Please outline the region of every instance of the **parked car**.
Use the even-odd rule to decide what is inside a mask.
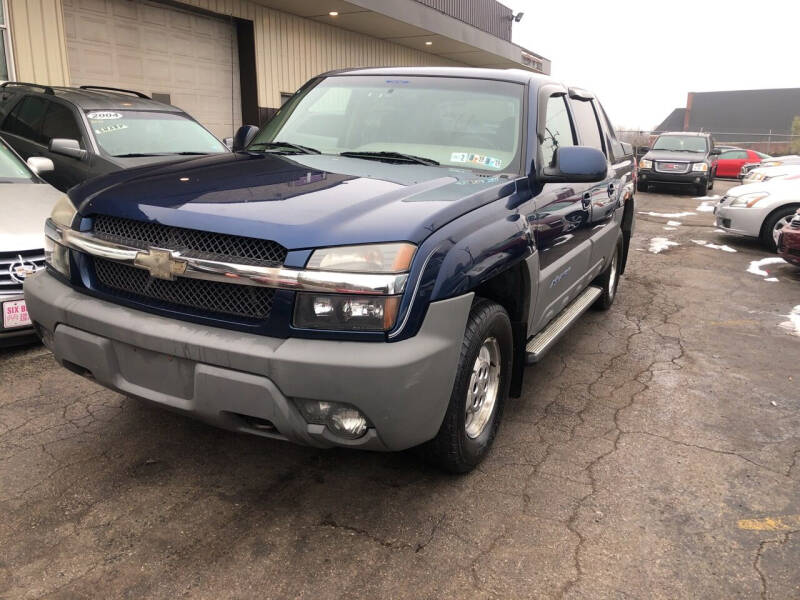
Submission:
[[[717,147],[721,152],[714,162],[713,169],[714,173],[714,177],[737,178],[744,164],[749,163],[760,163],[760,161],[771,158],[770,156],[753,150],[737,148],[725,148]]]
[[[794,176],[800,174],[800,164],[789,164],[780,166],[761,166],[749,172],[742,180],[742,184],[747,184],[757,182],[765,182]]]
[[[713,189],[713,181],[712,162],[719,152],[714,146],[713,138],[707,133],[668,132],[658,136],[650,150],[638,162],[637,191],[647,191],[650,186],[665,184],[678,185],[690,188],[699,195],[705,195],[707,191]]]
[[[728,233],[759,239],[762,244],[775,253],[781,231],[791,220],[795,212],[800,206],[800,176],[791,178],[779,179],[769,183],[759,182],[730,188],[715,207],[716,225]]]
[[[0,347],[36,340],[23,295],[23,281],[30,275],[45,267],[43,226],[57,201],[63,195],[41,179],[38,173],[45,172],[53,168],[52,162],[44,158],[31,158],[28,165],[6,144],[0,139],[0,209],[2,215],[0,226]]]
[[[745,163],[740,170],[739,178],[742,179],[747,176],[748,173],[757,168],[765,167],[771,167],[787,165],[796,165],[800,164],[800,156],[796,155],[786,155],[788,156],[771,157],[762,161]]]
[[[784,226],[781,231],[778,242],[778,249],[779,253],[786,261],[798,266],[800,266],[800,208],[799,208],[788,225]]]
[[[178,108],[156,101],[138,92],[95,86],[73,88],[46,86],[16,82],[0,83],[0,135],[25,159],[34,156],[49,158],[56,165],[53,171],[44,174],[44,178],[55,187],[63,191],[89,178],[114,171],[156,162],[172,161],[191,156],[229,152],[227,147],[190,116]]]
[[[422,445],[425,455],[446,469],[461,472],[473,468],[488,453],[508,394],[519,395],[525,365],[539,360],[588,307],[610,308],[624,268],[633,224],[632,147],[619,142],[601,105],[593,94],[526,71],[458,68],[389,68],[342,71],[316,77],[301,88],[242,152],[141,169],[132,175],[110,174],[70,190],[46,225],[52,259],[25,287],[29,310],[43,339],[63,365],[106,386],[159,403],[234,430],[311,445],[396,450]]]

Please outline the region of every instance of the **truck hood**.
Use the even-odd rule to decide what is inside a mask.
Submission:
[[[699,152],[679,152],[663,150],[649,150],[643,158],[649,160],[685,162],[703,162],[706,158],[706,154]]]
[[[114,173],[90,181],[69,191],[69,195],[82,216],[103,214],[182,227],[274,240],[290,250],[324,246],[389,241],[408,241],[419,243],[434,231],[455,218],[484,204],[512,194],[515,188],[514,175],[480,175],[465,169],[394,164],[328,155],[282,155],[253,153],[239,153],[205,157],[184,162],[138,168]]]
[[[56,202],[63,194],[48,184],[40,183],[13,183],[11,184],[0,184],[0,208],[2,212],[0,219],[0,253],[24,252],[30,250],[38,250],[44,248],[44,224]]]

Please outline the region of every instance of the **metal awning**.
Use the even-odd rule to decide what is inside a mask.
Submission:
[[[274,9],[411,48],[470,66],[500,68],[520,68],[550,74],[550,60],[508,41],[501,39],[452,17],[413,0],[252,0],[257,3]]]

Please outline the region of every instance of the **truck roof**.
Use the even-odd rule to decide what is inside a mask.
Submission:
[[[320,76],[363,75],[385,75],[396,76],[400,75],[413,76],[455,77],[499,80],[526,84],[533,80],[543,82],[552,81],[551,77],[520,69],[502,69],[459,67],[383,67],[379,68],[369,68],[347,69],[326,72]]]

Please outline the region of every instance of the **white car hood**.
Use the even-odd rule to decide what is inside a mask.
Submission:
[[[55,203],[63,194],[48,184],[38,183],[9,183],[0,185],[0,253],[19,252],[44,248],[44,225]]]
[[[725,194],[728,197],[736,197],[751,193],[766,192],[777,198],[787,198],[795,200],[800,200],[800,179],[778,179],[765,182],[756,182],[738,186],[729,189]]]

